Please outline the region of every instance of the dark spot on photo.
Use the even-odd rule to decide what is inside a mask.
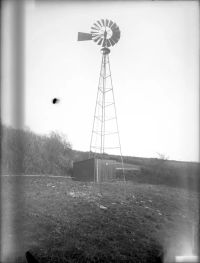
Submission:
[[[55,104],[59,103],[60,100],[57,98],[53,98],[52,101],[53,104]]]

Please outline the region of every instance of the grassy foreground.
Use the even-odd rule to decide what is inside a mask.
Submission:
[[[121,182],[105,183],[100,186],[93,183],[76,182],[63,177],[49,177],[41,176],[13,177],[2,177],[2,191],[4,206],[3,212],[6,219],[6,214],[12,218],[12,225],[6,225],[6,234],[14,239],[15,253],[6,260],[12,262],[26,262],[24,255],[27,250],[31,251],[39,262],[129,262],[140,263],[160,262],[163,254],[165,259],[170,261],[175,254],[182,253],[185,245],[193,241],[192,226],[193,222],[198,220],[198,204],[199,194],[185,190],[171,187],[130,182],[125,184]]]

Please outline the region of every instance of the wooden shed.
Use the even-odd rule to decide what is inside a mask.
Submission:
[[[82,161],[74,162],[73,165],[73,178],[74,180],[85,181],[92,181],[97,182],[110,181],[116,178],[116,162],[117,161],[94,158],[90,158],[92,159],[87,159]]]

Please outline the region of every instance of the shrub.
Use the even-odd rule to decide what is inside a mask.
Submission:
[[[1,135],[2,149],[2,163],[1,172],[4,174],[54,174],[58,175],[59,174],[66,175],[72,167],[72,156],[73,154],[70,143],[67,141],[66,137],[57,133],[53,132],[48,136],[46,135],[37,135],[29,130],[20,130],[9,127],[3,126]]]

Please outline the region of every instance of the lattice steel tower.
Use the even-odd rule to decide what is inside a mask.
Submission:
[[[120,32],[119,28],[116,23],[110,20],[106,19],[102,19],[95,22],[91,28],[91,33],[86,33],[78,32],[78,41],[92,40],[101,46],[102,58],[100,74],[96,102],[92,132],[90,144],[90,157],[99,154],[103,158],[108,149],[111,153],[111,150],[118,149],[118,153],[121,157],[122,165],[123,167],[123,161],[122,156],[120,139],[118,125],[115,102],[112,80],[110,67],[109,56],[110,51],[109,47],[113,46],[119,41],[120,37]]]

